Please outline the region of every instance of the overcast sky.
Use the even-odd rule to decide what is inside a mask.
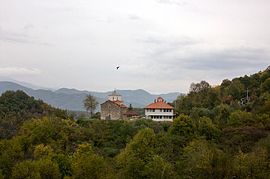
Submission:
[[[220,84],[224,78],[230,79],[237,76],[248,75],[265,69],[270,63],[270,0],[265,0],[0,0],[0,77],[18,80],[46,87],[56,88],[63,87],[100,91],[107,91],[115,89],[144,89],[154,93],[165,93],[174,91],[181,92],[187,92],[191,83],[205,80],[214,85]],[[115,70],[117,65],[121,66],[119,70]]]

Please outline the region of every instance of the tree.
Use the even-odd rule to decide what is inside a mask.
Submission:
[[[34,178],[37,179],[41,179],[41,178],[38,167],[36,163],[37,162],[31,161],[24,161],[15,165],[12,171],[12,179],[22,179],[22,178],[26,179],[30,179]]]
[[[220,129],[214,124],[213,123],[211,119],[207,117],[201,117],[198,121],[198,132],[200,136],[206,136],[204,137],[208,140],[217,140],[219,137],[221,133]]]
[[[238,110],[233,112],[232,112],[229,117],[228,120],[228,124],[232,126],[236,126],[247,125],[254,123],[255,121],[254,116],[253,118],[252,113]]]
[[[72,167],[73,178],[76,179],[87,179],[89,178],[94,179],[98,179],[107,178],[110,173],[107,168],[106,165],[105,160],[101,157],[95,154],[93,150],[92,149],[91,145],[87,144],[80,144],[78,148],[74,155],[73,155],[71,167]]]
[[[261,87],[262,91],[270,91],[270,77],[268,78],[262,83]]]
[[[90,117],[92,117],[95,110],[98,104],[98,102],[97,102],[95,97],[90,94],[88,95],[87,95],[84,101],[84,106],[87,111],[90,111]]]
[[[212,144],[205,140],[201,140],[193,139],[183,150],[183,154],[180,159],[177,163],[178,173],[183,176],[180,178],[223,178],[219,172],[221,168],[226,167],[221,161],[221,160],[223,153],[222,151],[216,148],[214,144]]]
[[[148,128],[140,130],[133,139],[126,147],[116,158],[119,170],[119,178],[131,179],[150,178],[151,178],[160,174],[154,173],[150,173],[153,172],[156,167],[157,169],[156,163],[159,162],[163,162],[163,159],[155,155],[154,150],[154,149],[156,142],[156,137],[154,131],[151,129]],[[170,167],[164,167],[168,165],[164,160],[163,170],[170,169]],[[164,171],[165,174],[168,171]],[[154,171],[156,172],[160,172],[161,171]]]
[[[39,118],[43,116],[55,116],[63,118],[68,118],[67,112],[59,109],[54,108],[40,100],[36,100],[32,97],[28,96],[25,92],[21,91],[7,91],[0,96],[0,138],[9,138],[16,134],[18,128],[22,125],[24,121],[34,118]]]
[[[195,83],[197,84],[193,83],[191,84],[190,87],[190,93],[194,92],[195,93],[196,93],[210,89],[211,87],[209,83],[205,81],[201,81],[200,83]]]
[[[58,165],[54,162],[50,160],[52,159],[46,158],[42,159],[41,159],[37,161],[36,160],[36,164],[38,168],[40,176],[43,179],[60,179],[61,177],[61,176]]]

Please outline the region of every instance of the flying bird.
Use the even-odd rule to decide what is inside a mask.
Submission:
[[[120,67],[121,66],[117,66],[116,69],[118,70]]]

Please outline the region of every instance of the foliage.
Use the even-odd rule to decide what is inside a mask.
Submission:
[[[93,95],[89,94],[90,95],[87,95],[83,102],[84,104],[85,109],[88,111],[90,111],[90,117],[92,117],[96,108],[98,104],[97,100],[96,99]]]
[[[41,179],[41,178],[38,167],[36,163],[32,161],[24,161],[15,165],[12,171],[12,175],[11,178],[14,179],[23,179],[21,178],[30,179],[34,178],[37,179]]]
[[[72,168],[73,178],[78,179],[86,179],[90,178],[95,179],[104,178],[108,178],[109,173],[105,163],[105,160],[101,157],[97,155],[95,155],[90,145],[88,144],[81,144],[80,146],[79,144],[77,151],[74,153],[71,166]]]
[[[63,111],[52,107],[27,95],[21,91],[4,93],[0,98],[0,178],[38,178],[61,178],[70,179],[74,178],[113,179],[144,179],[221,178],[269,178],[270,172],[270,97],[269,88],[270,69],[250,76],[241,77],[230,80],[224,80],[220,86],[212,87],[205,81],[192,84],[189,94],[177,98],[174,104],[178,115],[173,122],[156,122],[144,119],[131,121],[81,120],[75,121]],[[247,88],[249,93],[247,97]]]
[[[56,116],[62,118],[68,118],[66,111],[54,108],[40,100],[36,100],[32,97],[30,97],[25,93],[22,91],[7,91],[0,96],[0,139],[3,138],[9,138],[15,135],[18,129],[23,123],[24,122],[33,118],[39,118],[43,116]]]
[[[207,141],[205,140],[196,140],[196,139],[192,141],[183,149],[183,154],[181,158],[182,159],[177,162],[177,167],[179,168],[180,176],[181,174],[183,178],[220,178],[220,176],[219,169],[223,167],[224,167],[221,158],[222,154],[223,155],[222,151],[218,149],[213,145]]]

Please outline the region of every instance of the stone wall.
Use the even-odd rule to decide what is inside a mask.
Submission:
[[[101,105],[101,119],[104,120],[114,120],[123,119],[123,114],[124,114],[126,110],[122,108],[113,102],[111,101],[107,101],[102,104]]]

